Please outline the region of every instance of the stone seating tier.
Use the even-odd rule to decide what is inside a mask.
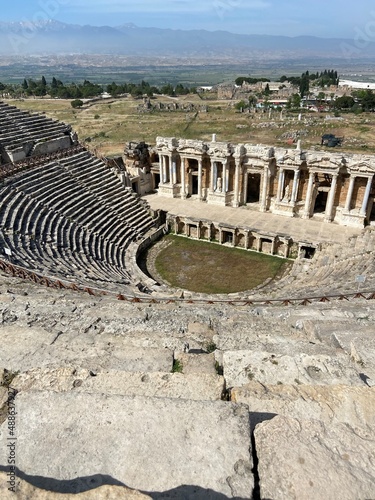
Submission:
[[[108,169],[105,164],[87,152],[80,152],[60,161],[56,160],[35,169],[17,175],[1,188],[0,219],[0,234],[3,246],[12,251],[11,262],[49,276],[54,276],[57,271],[58,278],[81,282],[92,287],[104,287],[117,292],[130,283],[125,252],[131,241],[143,234],[153,227],[153,220],[138,200],[122,187],[118,179]],[[66,165],[75,163],[75,158],[93,177],[93,182],[87,174],[84,180],[78,174],[82,169],[70,170]],[[112,210],[111,203],[112,198],[118,200],[116,211]],[[120,206],[127,208],[121,211]]]

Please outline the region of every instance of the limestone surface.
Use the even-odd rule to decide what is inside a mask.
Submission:
[[[199,488],[203,493],[195,498],[216,498],[219,493],[231,497],[252,498],[253,482],[249,418],[247,406],[219,401],[192,401],[181,399],[135,397],[80,393],[78,398],[73,392],[61,393],[50,391],[32,392],[21,392],[17,397],[17,466],[26,475],[48,477],[61,481],[68,481],[78,477],[84,478],[99,474],[110,477],[129,487],[146,492],[160,492],[180,488],[181,497],[193,488]],[[6,459],[5,428],[4,423],[1,429],[0,463],[4,464]]]
[[[41,390],[50,390],[58,392],[64,392],[73,391],[77,393],[84,392],[107,394],[115,394],[133,396],[150,396],[199,400],[220,400],[225,389],[224,377],[210,373],[203,373],[199,374],[193,373],[186,374],[178,373],[148,372],[141,373],[117,371],[95,372],[84,369],[77,369],[73,367],[67,367],[58,369],[35,369],[28,372],[18,374],[12,382],[12,387],[18,391]]]
[[[242,386],[253,380],[266,384],[297,384],[320,385],[343,384],[361,386],[365,384],[360,375],[355,364],[351,364],[348,356],[338,354],[334,357],[325,355],[308,355],[301,353],[293,356],[273,354],[269,352],[241,350],[237,351],[224,351],[223,359],[224,374],[228,387]]]
[[[363,387],[353,387],[342,385],[284,385],[267,385],[254,381],[242,387],[231,389],[231,401],[247,404],[250,410],[250,419],[252,427],[265,420],[269,420],[276,415],[300,419],[316,419],[328,425],[333,422],[349,424],[353,429],[371,427],[375,429],[375,388]]]
[[[375,497],[375,472],[374,468],[375,452],[375,440],[373,430],[369,429],[356,432],[348,425],[343,423],[327,424],[317,420],[303,420],[276,415],[272,420],[259,424],[254,431],[257,454],[259,461],[258,469],[260,480],[260,498],[276,500],[314,500],[318,498],[329,500],[345,500],[370,499]]]

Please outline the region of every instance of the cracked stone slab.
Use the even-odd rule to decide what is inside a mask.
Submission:
[[[271,420],[259,424],[254,431],[260,481],[260,497],[275,500],[315,500],[320,497],[329,500],[347,500],[370,499],[375,498],[375,441],[373,429],[368,428],[356,433],[349,425],[341,423],[328,424],[315,420],[306,420],[277,416]]]
[[[21,393],[16,397],[17,416],[17,466],[26,474],[64,480],[101,474],[110,476],[131,488],[146,492],[161,492],[186,486],[197,488],[201,493],[193,498],[217,498],[219,493],[230,497],[251,498],[253,487],[252,462],[248,406],[219,401],[192,401],[180,399],[152,398],[80,393],[79,397],[72,392],[64,393],[42,391]],[[5,431],[3,423],[0,441],[0,465],[6,461]]]
[[[224,374],[228,387],[242,386],[253,380],[272,385],[283,384],[327,385],[340,384],[361,386],[365,385],[355,364],[350,362],[349,356],[338,354],[334,357],[323,354],[309,355],[302,353],[293,356],[273,354],[268,352],[243,350],[241,351],[224,351],[223,358]]]

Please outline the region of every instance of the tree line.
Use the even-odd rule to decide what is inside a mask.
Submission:
[[[314,73],[310,73],[308,70],[300,76],[287,76],[283,75],[278,81],[283,85],[286,81],[299,88],[299,93],[302,98],[310,91],[310,83],[316,87],[324,88],[332,85],[337,86],[339,83],[339,77],[336,70],[326,69],[323,71]],[[270,79],[265,78],[238,77],[235,81],[236,85],[241,85],[245,82],[251,84],[255,84],[261,82],[270,82]],[[265,89],[267,93],[267,84]]]
[[[151,97],[155,94],[164,94],[172,96],[181,95],[185,95],[191,93],[196,93],[196,88],[190,88],[179,83],[174,86],[168,83],[160,87],[152,86],[147,82],[143,80],[140,84],[128,83],[118,84],[114,82],[105,86],[99,85],[86,80],[82,83],[64,83],[60,80],[54,77],[49,83],[43,75],[40,80],[25,78],[21,84],[4,84],[0,82],[0,93],[3,97],[8,96],[16,98],[23,97],[40,97],[49,96],[53,98],[70,99],[78,100],[97,97],[106,91],[114,97],[117,97],[124,94],[130,94],[134,97],[140,97],[144,95]]]

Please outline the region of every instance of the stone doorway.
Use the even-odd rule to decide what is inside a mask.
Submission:
[[[160,182],[160,174],[154,174],[153,177],[153,181],[154,185],[153,188],[154,190],[158,189]]]
[[[259,203],[260,199],[260,190],[261,178],[261,174],[249,173],[248,176],[247,192],[246,203]]]
[[[324,213],[326,210],[327,201],[328,197],[328,191],[319,190],[317,194],[315,201],[314,209],[313,213]]]
[[[191,190],[192,188],[191,194],[194,195],[198,195],[198,174],[197,172],[193,172],[191,175]]]

